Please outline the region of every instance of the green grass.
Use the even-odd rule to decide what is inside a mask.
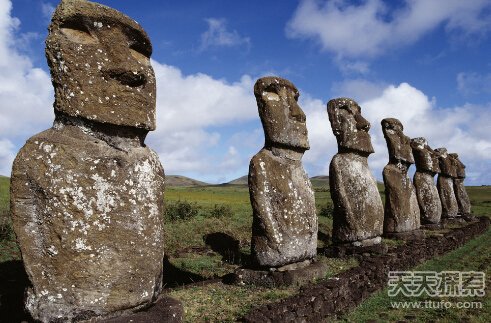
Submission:
[[[254,286],[239,286],[227,285],[220,283],[216,283],[198,287],[194,287],[171,291],[168,295],[179,300],[184,304],[184,322],[236,322],[237,318],[243,316],[253,307],[273,302],[281,298],[287,297],[295,294],[297,290],[294,288],[278,288],[272,289]]]

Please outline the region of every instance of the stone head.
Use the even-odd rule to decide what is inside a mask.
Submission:
[[[414,164],[414,158],[412,152],[410,138],[404,135],[403,131],[404,129],[402,123],[398,119],[392,118],[384,118],[381,122],[383,133],[387,144],[389,155],[390,160],[395,160],[400,161],[406,164]]]
[[[435,151],[438,155],[439,159],[439,164],[441,172],[441,174],[446,176],[455,178],[457,176],[455,164],[453,163],[452,158],[448,153],[446,148],[439,148],[435,149]]]
[[[451,153],[449,154],[453,160],[456,170],[456,174],[457,178],[461,178],[462,179],[466,177],[466,173],[465,170],[466,166],[461,162],[457,153]]]
[[[152,48],[149,38],[140,25],[125,15],[111,8],[95,3],[83,0],[62,0],[54,12],[46,41],[46,55],[52,78],[52,82],[55,89],[55,114],[63,114],[73,117],[78,117],[102,123],[151,130],[155,129],[155,114],[156,88],[154,71],[150,63]]]
[[[337,98],[329,101],[327,105],[327,110],[330,123],[334,134],[337,140],[339,150],[348,151],[354,151],[364,155],[368,155],[374,152],[371,142],[370,136],[368,132],[370,128],[370,124],[361,114],[361,108],[354,100],[347,98]]]
[[[299,91],[290,81],[277,77],[264,77],[257,80],[254,87],[254,92],[258,107],[260,118],[264,129],[266,146],[278,146],[292,148],[296,150],[304,151],[309,149],[308,134],[306,124],[306,116],[298,104]]]
[[[429,146],[426,139],[421,137],[411,139],[411,146],[417,170],[430,172],[434,174],[440,173],[439,162],[439,155],[433,150]]]

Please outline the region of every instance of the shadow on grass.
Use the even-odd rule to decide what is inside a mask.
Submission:
[[[243,253],[240,249],[240,241],[225,233],[221,232],[216,232],[214,233],[210,233],[203,236],[203,240],[212,250],[216,252],[222,256],[222,261],[233,264],[237,265],[246,266],[250,264],[250,255]]]
[[[206,280],[206,278],[200,275],[190,272],[181,269],[173,265],[169,260],[168,256],[166,255],[163,262],[163,282],[164,288],[171,288],[178,287],[199,282]]]
[[[9,261],[0,263],[0,322],[20,322],[25,321],[32,322],[32,318],[24,311],[24,292],[26,288],[30,284],[22,262],[23,261],[18,260],[14,261]]]

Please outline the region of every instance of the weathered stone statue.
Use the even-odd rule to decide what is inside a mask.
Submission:
[[[442,218],[455,218],[458,214],[458,206],[453,186],[453,179],[457,177],[456,168],[453,163],[452,159],[448,154],[446,148],[439,148],[434,150],[438,153],[439,162],[439,166],[441,171],[437,179],[437,187],[442,205]]]
[[[374,152],[368,132],[370,128],[370,123],[362,117],[360,107],[355,101],[348,98],[339,98],[328,101],[327,110],[332,129],[338,144],[338,152],[331,161],[329,173],[331,197],[334,203],[333,226],[333,242],[337,244],[348,243],[359,246],[367,246],[380,243],[383,229],[383,222],[384,214],[382,201],[377,188],[377,184],[368,167],[367,157]]]
[[[25,268],[32,285],[27,292],[26,307],[35,319],[45,322],[87,319],[93,316],[110,316],[148,306],[154,301],[162,289],[163,243],[163,225],[162,221],[164,182],[164,172],[157,155],[143,143],[148,131],[155,130],[155,76],[149,60],[152,50],[148,36],[134,20],[108,7],[82,0],[63,0],[54,13],[46,42],[46,54],[55,90],[55,120],[52,128],[30,138],[14,160],[11,181],[11,209],[14,227],[21,250]]]
[[[440,172],[438,154],[428,146],[426,139],[421,137],[411,139],[411,145],[416,167],[416,171],[414,175],[413,182],[415,187],[419,205],[422,224],[429,226],[436,225],[440,223],[442,212],[442,207],[437,188],[434,182],[434,176]]]
[[[314,258],[316,254],[318,226],[314,196],[310,181],[303,167],[301,159],[305,151],[309,149],[305,116],[297,102],[299,93],[295,86],[287,80],[276,77],[265,77],[258,80],[253,88],[257,103],[260,117],[265,135],[265,146],[251,159],[248,179],[251,203],[253,209],[252,248],[252,258],[254,265],[262,267],[277,267]]]
[[[453,153],[448,155],[452,158],[455,168],[456,166],[456,177],[453,179],[454,189],[458,206],[458,214],[465,216],[469,216],[471,213],[471,207],[470,200],[464,185],[464,181],[466,176],[465,170],[465,166],[460,160],[457,153]]]
[[[413,185],[408,175],[408,168],[414,161],[410,143],[410,138],[404,135],[402,123],[398,119],[392,118],[385,118],[381,122],[383,133],[386,140],[389,154],[389,163],[383,168],[383,176],[385,191],[384,234],[390,237],[393,236],[397,237],[400,234],[414,233],[414,231],[420,232],[420,213],[416,193]]]

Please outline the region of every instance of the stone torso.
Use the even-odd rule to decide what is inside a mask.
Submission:
[[[421,220],[422,224],[436,224],[440,222],[441,218],[442,211],[442,207],[437,188],[434,182],[434,175],[428,172],[420,171],[416,171],[413,180],[416,191],[418,202],[420,209]]]
[[[383,223],[383,205],[378,191],[376,182],[368,167],[367,158],[354,153],[337,153],[331,161],[329,174],[330,178],[330,189],[332,198],[334,205],[333,228],[333,241],[341,243],[358,241],[376,237],[382,235]]]
[[[317,227],[318,227],[314,196],[309,178],[305,172],[300,160],[290,160],[275,156],[269,149],[263,149],[251,159],[249,171],[249,186],[251,202],[253,209],[252,256],[255,263],[260,266],[276,267],[315,257],[317,244]]]
[[[147,147],[129,148],[125,151],[113,147],[91,135],[89,129],[73,126],[48,129],[29,139],[14,162],[12,177],[12,212],[15,228],[28,274],[35,288],[28,291],[27,307],[38,319],[47,320],[57,317],[68,319],[85,316],[102,315],[140,306],[156,298],[162,287],[163,229],[162,217],[163,207],[164,173],[156,154]]]
[[[414,230],[420,228],[420,215],[418,203],[414,187],[407,173],[407,166],[399,164],[388,164],[383,171],[383,175],[386,197],[385,203],[384,232],[390,233],[395,232],[405,232]]]
[[[453,179],[450,177],[439,174],[437,181],[437,187],[439,194],[442,206],[442,217],[446,218],[455,217],[458,215],[458,206],[454,190],[454,186]]]

